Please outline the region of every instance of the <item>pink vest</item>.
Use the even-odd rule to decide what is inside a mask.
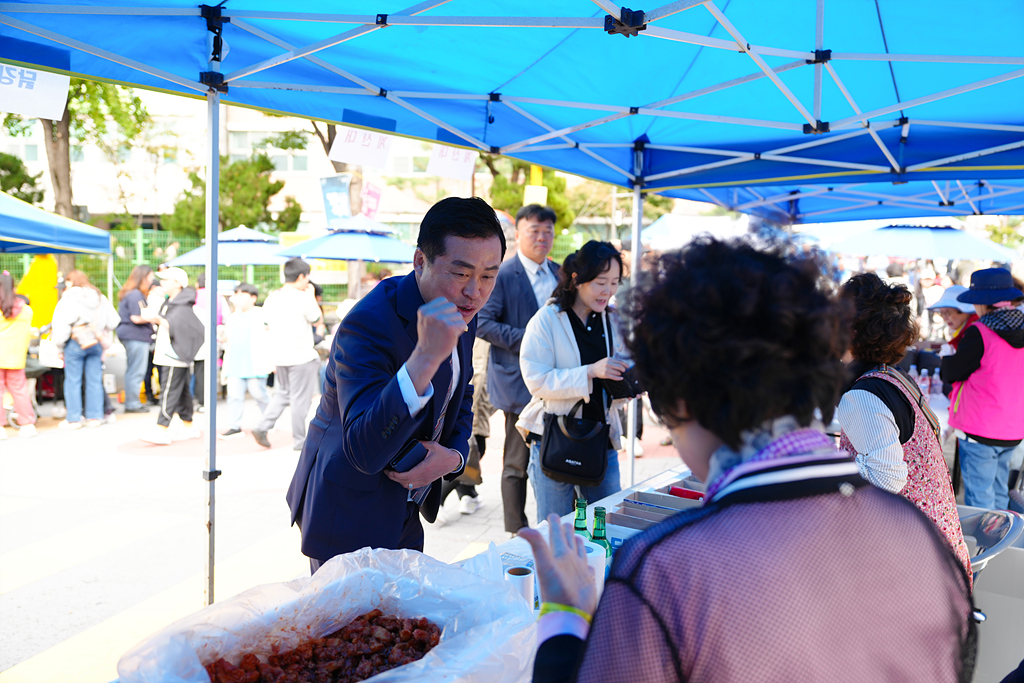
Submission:
[[[978,328],[983,340],[984,351],[980,366],[965,381],[954,383],[950,399],[949,426],[967,433],[991,439],[1008,440],[1024,438],[1024,348],[1016,349],[979,321],[972,325]]]

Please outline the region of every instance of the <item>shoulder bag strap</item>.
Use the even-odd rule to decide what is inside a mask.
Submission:
[[[895,378],[910,394],[916,401],[918,406],[924,414],[930,426],[941,446],[941,425],[936,415],[924,397],[917,383],[912,381],[901,373],[887,365],[882,365],[879,371],[887,376]]]

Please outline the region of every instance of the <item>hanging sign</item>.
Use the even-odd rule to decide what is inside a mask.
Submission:
[[[343,227],[345,219],[351,218],[351,207],[349,191],[352,173],[344,173],[338,175],[326,177],[320,179],[324,204],[325,215],[328,228],[335,229]]]
[[[548,188],[542,185],[526,185],[524,189],[523,205],[537,204],[543,206],[547,206]]]
[[[344,163],[383,169],[386,164],[393,136],[380,133],[338,126],[337,133],[329,154],[329,159]]]
[[[38,118],[52,120],[60,120],[63,116],[67,101],[70,82],[69,76],[18,66],[0,62],[0,111],[19,115],[29,118]]]
[[[471,181],[479,153],[475,151],[456,148],[440,145],[434,145],[431,154],[426,171],[428,175],[432,175],[466,181]]]
[[[361,193],[362,205],[361,213],[369,218],[374,219],[377,215],[381,197],[381,189],[370,183],[364,183],[363,188]]]

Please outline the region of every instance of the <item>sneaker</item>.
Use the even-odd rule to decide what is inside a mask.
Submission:
[[[628,454],[629,450],[629,438],[625,435],[621,437],[621,450]],[[643,455],[643,450],[639,440],[639,438],[636,442],[634,454],[637,458]]]
[[[189,440],[201,438],[202,432],[198,429],[194,427],[182,427],[174,436],[174,440]]]
[[[66,420],[62,420],[58,425],[58,429],[65,430],[76,430],[82,428],[82,422],[70,422]]]
[[[93,420],[87,420],[84,426],[87,428],[93,429],[98,427],[102,425],[106,420],[105,418],[102,420],[97,419]]]
[[[102,423],[107,424],[112,424],[116,423],[116,416],[113,412],[103,417]]]
[[[451,521],[449,515],[446,511],[442,505],[438,510],[435,520],[432,526],[438,528],[446,526]]]
[[[144,441],[158,445],[170,445],[172,442],[168,429],[157,428],[152,431],[146,433],[139,438]]]
[[[267,432],[257,429],[252,430],[252,434],[257,443],[265,448],[270,448],[272,447],[267,437]]]
[[[26,425],[21,427],[19,431],[19,436],[23,438],[31,438],[37,436],[37,431],[34,425]]]
[[[220,434],[218,438],[222,440],[228,440],[244,436],[244,434],[241,429],[230,429]]]
[[[463,515],[473,515],[481,506],[478,498],[467,495],[459,499],[459,512]]]
[[[147,406],[143,405],[136,408],[125,408],[124,412],[125,414],[142,413],[148,413],[149,409]]]
[[[145,401],[146,405],[154,405],[158,403],[158,399],[152,394],[146,394]]]
[[[66,407],[60,406],[55,405],[51,410],[51,417],[54,419],[62,420],[66,417],[67,413]]]
[[[203,405],[199,405],[195,408],[194,412],[199,413],[201,414],[205,412],[205,408]]]

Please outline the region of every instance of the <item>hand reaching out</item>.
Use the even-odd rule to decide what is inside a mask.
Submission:
[[[592,615],[597,607],[597,593],[595,577],[586,559],[586,550],[582,537],[574,533],[572,526],[562,524],[557,515],[552,514],[548,517],[550,545],[537,530],[530,528],[521,529],[518,534],[531,545],[535,561],[542,602],[553,602],[577,608]]]
[[[588,370],[588,375],[591,379],[598,378],[612,380],[622,380],[622,375],[629,367],[626,362],[606,357],[597,362],[587,366]]]

